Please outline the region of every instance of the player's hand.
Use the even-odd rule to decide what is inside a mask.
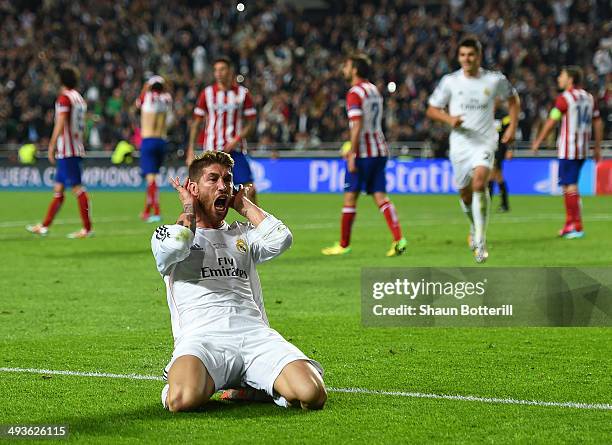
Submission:
[[[55,160],[55,155],[53,151],[54,150],[49,149],[48,152],[48,158],[49,162],[51,165],[55,165],[56,161]]]
[[[182,184],[179,177],[174,178],[170,177],[170,182],[174,189],[178,192],[181,203],[184,208],[186,204],[193,205],[194,201],[194,197],[188,188],[191,181],[187,177]]]
[[[505,144],[508,144],[514,141],[515,137],[515,129],[508,127],[505,131],[502,137],[501,142]]]
[[[540,142],[536,140],[535,139],[532,143],[531,148],[532,153],[535,155],[537,155],[540,146]]]
[[[229,153],[235,149],[240,141],[240,139],[236,138],[234,138],[223,147],[223,151],[227,153]]]
[[[450,116],[450,118],[449,125],[450,123],[451,127],[456,128],[460,127],[463,123],[463,119],[462,116]]]
[[[507,152],[506,150],[505,159],[507,160],[511,160],[513,157],[513,152],[512,150],[508,150]]]
[[[594,150],[593,158],[595,162],[595,163],[599,163],[602,159],[601,148],[599,147],[595,147]]]
[[[230,199],[229,207],[234,209],[237,212],[242,215],[244,215],[245,204],[250,204],[251,204],[248,198],[251,188],[250,186],[237,185],[232,190],[232,195]],[[245,203],[245,200],[249,202]]]
[[[347,161],[346,159],[347,164],[347,168],[350,173],[356,173],[358,170],[356,164],[356,157],[354,153],[347,155]]]

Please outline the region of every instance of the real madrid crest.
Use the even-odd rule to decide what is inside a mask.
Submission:
[[[242,239],[238,239],[236,242],[236,247],[239,252],[243,254],[246,254],[248,251],[248,247],[246,242]]]

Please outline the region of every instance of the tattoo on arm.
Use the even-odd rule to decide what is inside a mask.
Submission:
[[[196,228],[196,219],[193,204],[185,204],[183,207],[183,212],[178,219],[177,224],[182,226],[187,227],[195,234]]]

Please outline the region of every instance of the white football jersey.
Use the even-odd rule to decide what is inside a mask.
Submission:
[[[499,72],[485,70],[481,68],[477,77],[466,77],[462,69],[444,76],[430,97],[429,104],[437,108],[444,108],[448,107],[448,111],[451,116],[462,116],[463,122],[460,127],[452,130],[450,138],[451,147],[466,143],[496,148],[498,141],[498,134],[495,127],[494,116],[496,97],[505,100],[513,95],[517,95],[516,91],[505,76]]]
[[[263,302],[262,290],[256,268],[256,264],[272,259],[288,249],[292,242],[292,234],[286,226],[272,215],[268,215],[256,228],[250,223],[235,222],[229,226],[226,222],[220,229],[209,229],[197,228],[195,235],[187,228],[180,225],[165,225],[158,227],[152,237],[151,243],[158,270],[166,283],[168,304],[171,315],[172,328],[175,344],[185,335],[201,332],[214,333],[235,332],[244,326],[263,323],[269,325]]]

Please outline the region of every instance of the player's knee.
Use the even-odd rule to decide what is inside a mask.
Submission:
[[[204,404],[208,400],[201,391],[198,391],[194,388],[178,386],[170,390],[168,395],[167,404],[169,411],[173,412],[188,411],[195,410]]]
[[[307,382],[303,382],[297,389],[297,395],[302,407],[305,409],[312,409],[310,410],[322,409],[327,399],[327,393],[324,385],[321,381],[313,380]]]

